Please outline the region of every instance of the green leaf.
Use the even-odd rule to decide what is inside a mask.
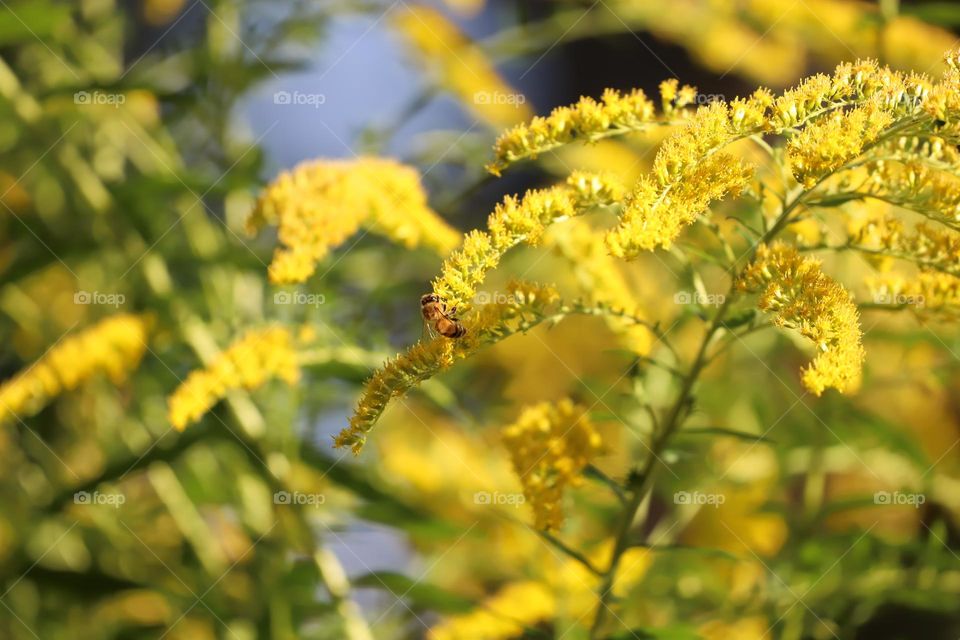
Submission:
[[[711,435],[732,437],[754,443],[762,442],[769,444],[774,444],[777,442],[763,435],[754,434],[735,430],[721,427],[704,427],[702,428],[691,428],[682,430],[677,434],[678,436],[691,435]]]
[[[960,26],[960,7],[954,2],[931,2],[916,6],[910,5],[905,5],[901,7],[902,14],[912,16],[927,22],[944,26]]]
[[[387,571],[375,571],[359,577],[353,580],[353,585],[357,587],[367,587],[379,589],[386,589],[398,598],[404,598],[409,600],[417,606],[445,613],[464,613],[477,607],[471,600],[449,592],[441,587],[421,581],[414,580],[400,573]]]
[[[684,625],[678,625],[669,627],[653,628],[645,628],[635,629],[610,636],[608,640],[701,640],[701,637],[694,628]]]

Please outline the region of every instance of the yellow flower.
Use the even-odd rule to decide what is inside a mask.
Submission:
[[[277,378],[291,385],[297,384],[300,374],[294,337],[289,330],[278,326],[248,332],[216,357],[202,369],[192,371],[168,399],[168,418],[176,429],[182,431],[190,424],[197,421],[231,390],[239,389],[252,390],[262,386],[268,379]]]
[[[892,113],[884,110],[878,101],[871,101],[848,111],[836,111],[804,128],[799,134],[792,137],[787,146],[787,155],[794,177],[806,187],[811,189],[824,176],[833,172],[861,154],[866,146],[875,141],[883,130],[891,124],[894,117]]]
[[[515,422],[502,430],[502,439],[510,454],[514,468],[521,480],[526,498],[533,508],[536,528],[557,530],[563,522],[562,501],[564,489],[568,486],[579,484],[582,480],[579,474],[602,449],[601,437],[587,414],[587,408],[574,404],[570,399],[563,399],[558,403],[546,402],[525,408]]]
[[[428,640],[508,640],[522,636],[526,627],[532,627],[543,621],[551,620],[555,614],[556,603],[552,591],[544,584],[534,581],[520,581],[507,584],[483,603],[483,607],[465,614],[450,617],[430,629],[427,635]]]
[[[773,640],[772,629],[765,617],[754,616],[748,618],[744,618],[731,622],[724,622],[720,620],[713,620],[700,626],[697,631],[704,640]]]
[[[939,314],[954,321],[960,314],[960,277],[945,273],[923,271],[913,278],[907,278],[901,275],[890,273],[868,278],[867,283],[875,300],[879,303],[908,307],[920,314]]]
[[[607,252],[602,236],[582,220],[573,220],[552,228],[548,240],[571,264],[583,290],[594,304],[602,305],[634,317],[643,317],[640,306],[616,260]],[[647,327],[629,319],[613,316],[606,316],[606,321],[611,331],[622,337],[624,344],[637,355],[648,355],[652,342],[652,335]]]
[[[509,195],[488,218],[488,231],[473,231],[466,235],[462,247],[451,254],[441,267],[441,274],[433,283],[433,291],[443,298],[449,308],[468,309],[477,289],[485,279],[487,272],[497,267],[502,255],[511,248],[523,242],[535,245],[539,242],[547,226],[561,220],[583,214],[591,208],[613,204],[623,197],[623,186],[608,176],[576,172],[564,184],[545,189],[528,191],[521,199]]]
[[[871,169],[869,181],[864,193],[874,198],[912,210],[947,226],[960,230],[960,178],[930,167],[920,162],[877,162]]]
[[[474,116],[496,128],[506,127],[529,118],[532,114],[524,96],[505,82],[482,50],[465,36],[458,28],[439,12],[425,5],[403,3],[402,8],[394,12],[394,23],[399,32],[412,46],[422,63],[434,72],[440,85],[454,95]]]
[[[364,157],[352,161],[322,160],[308,162],[280,175],[265,190],[246,223],[248,232],[253,234],[269,224],[278,226],[279,247],[269,268],[270,280],[275,283],[302,283],[313,274],[317,264],[332,249],[342,244],[363,225],[370,230],[411,248],[424,245],[443,255],[457,246],[461,236],[428,207],[426,194],[415,169],[388,159]]]
[[[795,248],[777,243],[771,246],[761,245],[758,249],[754,262],[745,269],[738,282],[738,287],[744,291],[759,293],[758,307],[763,311],[776,314],[774,321],[777,326],[795,329],[814,342],[817,354],[811,364],[804,370],[802,378],[804,386],[818,396],[829,386],[841,392],[855,391],[859,385],[864,354],[862,346],[858,311],[849,294],[843,287],[822,272],[817,259],[801,257]]]
[[[536,116],[531,122],[518,125],[504,132],[497,140],[494,146],[494,160],[486,169],[497,176],[510,165],[525,158],[534,158],[543,153],[577,140],[592,142],[608,137],[643,130],[658,124],[653,104],[641,90],[637,89],[625,94],[612,89],[606,89],[599,102],[589,97],[582,97],[574,105],[555,108],[547,117]]]
[[[501,340],[546,318],[560,298],[553,288],[515,281],[507,287],[509,294],[505,300],[481,306],[461,319],[468,332],[462,338],[452,339],[439,336],[425,342],[419,342],[403,353],[388,361],[366,382],[360,399],[347,427],[334,438],[336,448],[351,447],[354,454],[359,454],[369,433],[391,400],[404,395],[409,389],[453,365],[457,361],[468,357],[483,347]]]
[[[909,260],[927,270],[935,270],[954,275],[960,276],[960,236],[957,232],[924,223],[917,224],[912,231],[906,229],[904,224],[900,219],[890,216],[882,216],[867,221],[851,235],[851,246],[868,252],[874,255],[888,256]]]
[[[618,257],[633,258],[643,251],[661,247],[668,248],[683,228],[696,220],[713,201],[729,193],[736,195],[748,184],[753,172],[752,166],[730,155],[717,153],[720,148],[736,140],[763,130],[766,125],[766,114],[773,100],[769,92],[760,89],[748,99],[738,99],[730,103],[718,102],[699,109],[685,127],[664,142],[656,157],[652,175],[643,177],[628,196],[618,226],[609,232],[606,240],[609,250]],[[670,88],[661,86],[665,98],[673,93]],[[674,100],[680,99],[681,91]]]
[[[146,348],[148,322],[144,317],[128,314],[120,314],[106,318],[92,327],[65,338],[51,348],[38,361],[0,385],[0,423],[36,414],[53,399],[64,392],[74,390],[97,374],[103,373],[115,384],[121,384],[138,365]]]

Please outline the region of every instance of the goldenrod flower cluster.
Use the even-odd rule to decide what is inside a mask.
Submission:
[[[892,272],[867,279],[867,283],[875,300],[885,304],[896,306],[909,307],[917,313],[936,314],[955,320],[960,314],[960,277],[951,274],[929,271],[925,271],[910,279]]]
[[[949,227],[960,230],[960,178],[930,167],[920,162],[905,163],[882,161],[870,167],[871,171],[865,194],[878,199],[912,210]]]
[[[556,402],[545,402],[525,408],[515,422],[502,430],[501,437],[523,486],[525,497],[533,508],[536,528],[554,530],[559,528],[563,521],[562,504],[564,490],[569,486],[579,484],[582,480],[580,473],[602,450],[601,436],[588,416],[586,408],[575,404],[569,398]]]
[[[871,101],[847,111],[838,110],[804,128],[800,133],[790,138],[787,148],[787,155],[794,177],[807,188],[812,188],[823,177],[837,170],[851,160],[861,155],[865,147],[876,140],[883,130],[893,122],[893,114],[883,109],[877,101]]]
[[[466,335],[454,340],[439,336],[425,342],[419,342],[403,353],[388,361],[366,382],[360,399],[347,427],[336,436],[334,441],[337,448],[351,447],[354,454],[359,454],[365,442],[367,434],[373,427],[391,400],[404,395],[409,389],[453,365],[456,361],[469,357],[482,347],[500,340],[531,324],[546,318],[560,299],[554,288],[523,282],[514,282],[507,286],[508,295],[501,301],[481,306],[460,320],[467,329]]]
[[[765,115],[773,100],[769,92],[760,89],[748,99],[738,99],[729,104],[718,102],[699,109],[682,130],[664,142],[656,157],[652,175],[643,177],[628,196],[618,226],[607,235],[607,247],[616,257],[635,258],[641,251],[670,246],[683,228],[697,219],[713,201],[731,193],[736,195],[749,183],[754,167],[731,155],[717,152],[722,147],[736,140],[757,132],[765,126]]]
[[[467,234],[461,247],[447,258],[441,267],[441,274],[433,283],[433,291],[444,299],[449,308],[467,309],[475,295],[478,285],[484,281],[487,272],[497,267],[503,254],[513,247],[523,242],[535,245],[539,242],[546,227],[558,221],[580,215],[592,208],[614,204],[623,198],[623,186],[611,177],[596,174],[577,172],[569,177],[566,183],[545,189],[530,190],[521,198],[508,196],[488,218],[488,231],[475,230]]]
[[[487,165],[487,170],[497,176],[510,165],[525,158],[534,158],[543,153],[577,140],[592,142],[611,136],[641,131],[657,123],[654,105],[642,90],[636,89],[628,93],[623,93],[607,88],[599,101],[584,96],[575,104],[556,108],[547,117],[535,116],[531,122],[518,125],[506,131],[498,138],[494,146],[494,161]]]
[[[910,260],[923,268],[960,276],[960,234],[951,230],[924,223],[917,224],[912,230],[908,230],[902,220],[888,215],[866,221],[851,237],[851,245],[859,249],[864,249],[871,253]]]
[[[616,260],[607,251],[603,236],[583,221],[575,219],[552,228],[547,242],[555,247],[571,264],[581,287],[592,303],[616,310],[634,318],[644,317],[640,306]],[[611,331],[621,337],[625,346],[638,355],[648,355],[653,339],[649,329],[633,320],[608,314],[605,319]]]
[[[281,327],[270,327],[262,329],[251,330],[221,353],[202,369],[193,371],[177,388],[168,399],[168,419],[176,429],[182,431],[190,424],[197,421],[232,390],[239,389],[252,390],[262,386],[268,379],[277,378],[293,386],[298,382],[300,374],[294,337],[289,330]]]
[[[468,613],[448,618],[430,629],[427,635],[427,640],[508,640],[522,636],[527,627],[531,627],[545,620],[553,620],[556,605],[554,595],[547,585],[533,581],[510,582],[483,603],[483,607]]]
[[[320,160],[308,162],[280,175],[265,190],[245,224],[252,235],[268,224],[278,226],[278,239],[281,246],[275,252],[269,271],[270,281],[278,284],[303,282],[314,273],[316,266],[328,253],[358,231],[361,225],[410,248],[424,245],[444,255],[458,245],[461,236],[428,207],[426,194],[415,169],[388,159],[364,157],[351,161]]]
[[[804,386],[819,397],[828,386],[841,392],[855,391],[859,384],[864,353],[862,346],[858,311],[849,294],[842,286],[823,273],[818,260],[800,255],[795,248],[780,243],[759,246],[755,260],[744,270],[738,282],[739,289],[760,294],[758,305],[761,310],[775,314],[775,325],[795,329],[815,344],[817,354],[812,362],[803,372],[802,378]]]
[[[96,375],[103,373],[115,384],[121,384],[138,365],[146,348],[148,322],[144,317],[130,314],[119,314],[104,319],[92,327],[63,339],[29,367],[0,385],[0,423],[36,414],[53,399],[64,392],[73,390]]]
[[[506,127],[531,117],[532,113],[524,97],[504,81],[484,52],[438,11],[422,4],[404,3],[393,15],[393,22],[400,33],[411,45],[424,65],[435,72],[439,84],[455,96],[476,117],[496,128]]]

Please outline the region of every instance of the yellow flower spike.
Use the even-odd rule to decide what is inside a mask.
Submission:
[[[807,188],[811,188],[824,176],[838,169],[861,154],[866,146],[875,141],[882,131],[893,122],[894,116],[891,112],[884,110],[878,101],[872,101],[848,111],[837,111],[807,126],[798,134],[792,137],[787,146],[787,155],[794,177]]]
[[[802,380],[805,387],[819,397],[828,386],[841,392],[856,391],[860,382],[864,355],[858,311],[849,294],[841,285],[824,274],[818,260],[800,255],[795,248],[779,243],[759,247],[754,261],[744,270],[737,283],[740,290],[759,294],[758,309],[775,315],[774,322],[778,327],[794,329],[814,343],[817,354],[809,366],[803,371]]]
[[[903,222],[897,218],[887,215],[868,220],[851,233],[850,242],[852,247],[865,250],[872,255],[881,255],[909,260],[925,269],[938,271],[960,277],[960,233],[924,223],[917,224],[912,230],[907,230]]]
[[[138,365],[145,351],[149,321],[141,315],[119,314],[106,318],[93,326],[63,339],[33,364],[0,385],[0,424],[36,414],[52,400],[61,394],[75,389],[98,374],[104,374],[115,384],[121,384]]]
[[[448,308],[468,309],[477,289],[484,280],[488,271],[496,268],[505,252],[523,242],[537,244],[547,226],[560,220],[580,215],[592,208],[614,204],[624,197],[623,186],[611,177],[595,174],[576,172],[568,178],[565,184],[543,189],[529,191],[521,198],[507,197],[488,218],[488,232],[476,231],[467,234],[462,247],[451,254],[441,267],[441,274],[433,283],[433,291],[443,298]]]
[[[502,429],[501,437],[523,486],[526,498],[533,508],[536,527],[540,529],[557,530],[563,522],[562,505],[563,492],[569,486],[577,486],[581,481],[580,473],[602,450],[601,436],[587,415],[587,408],[575,404],[568,398],[557,403],[547,402],[524,408],[516,422]]]
[[[507,127],[530,118],[533,114],[524,97],[501,77],[485,53],[440,12],[423,4],[405,3],[393,13],[393,23],[397,30],[412,47],[419,61],[435,74],[438,83],[457,98],[475,116],[495,128]]]
[[[439,336],[425,342],[419,342],[387,362],[368,379],[349,423],[334,439],[335,448],[350,447],[356,456],[360,453],[367,437],[392,399],[406,394],[412,387],[450,367],[459,360],[467,358],[485,346],[499,341],[545,318],[555,310],[560,297],[553,287],[513,281],[507,287],[508,295],[503,300],[481,306],[460,319],[468,332],[462,337],[455,340]]]
[[[428,207],[426,194],[415,169],[387,159],[364,157],[352,161],[322,160],[308,162],[278,176],[264,191],[245,225],[252,235],[267,225],[277,225],[279,245],[269,268],[270,281],[277,284],[304,282],[314,273],[316,266],[331,250],[342,244],[363,226],[409,248],[425,246],[444,256],[459,244],[460,234]]]
[[[546,585],[535,581],[520,581],[507,584],[495,594],[485,600],[482,607],[468,613],[449,617],[432,627],[427,634],[427,640],[508,640],[522,636],[526,627],[532,627],[544,621],[552,620],[555,615],[556,603],[552,590]]]
[[[916,313],[923,315],[938,315],[954,321],[960,316],[960,277],[945,273],[925,271],[912,278],[908,278],[892,273],[867,278],[867,284],[876,303],[907,307]]]
[[[548,117],[535,117],[530,123],[518,125],[508,130],[499,137],[494,146],[494,161],[487,165],[487,170],[495,175],[500,175],[502,171],[512,164],[526,158],[534,158],[543,153],[578,140],[592,142],[611,136],[644,130],[658,124],[654,105],[640,89],[625,93],[607,88],[599,102],[589,97],[583,97],[575,104],[554,109]]]
[[[927,166],[919,162],[879,162],[874,165],[865,193],[873,197],[914,211],[955,230],[960,230],[960,178]]]
[[[685,227],[691,224],[705,211],[712,201],[723,198],[727,194],[738,195],[754,175],[752,166],[728,154],[718,153],[702,161],[685,175],[683,179],[672,183],[668,189],[648,178],[642,178],[631,194],[627,197],[619,225],[607,234],[606,241],[609,251],[616,256],[629,259],[634,258],[641,252],[653,250],[659,247],[669,248]]]
[[[168,419],[177,430],[182,431],[190,424],[196,422],[231,390],[238,389],[252,390],[261,386],[270,379],[277,378],[292,386],[298,382],[300,374],[294,336],[288,329],[280,327],[269,327],[264,329],[252,330],[233,343],[204,368],[192,372],[168,398]]]

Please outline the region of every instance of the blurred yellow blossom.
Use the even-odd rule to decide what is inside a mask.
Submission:
[[[768,622],[765,618],[756,616],[727,622],[716,620],[711,621],[700,626],[697,631],[704,640],[773,640],[772,629]]]
[[[525,408],[515,422],[502,430],[502,437],[524,489],[524,493],[534,512],[536,528],[557,530],[563,522],[562,503],[564,488],[581,482],[580,472],[602,451],[601,437],[587,414],[587,408],[575,404],[568,398],[557,403],[547,402]]]
[[[423,65],[434,72],[440,85],[451,93],[477,118],[495,128],[506,127],[532,117],[532,112],[523,95],[504,81],[484,52],[440,12],[423,4],[406,3],[393,14],[394,25],[416,52]]]
[[[430,629],[427,635],[428,640],[510,640],[523,634],[526,627],[533,626],[542,621],[552,619],[555,611],[555,602],[553,594],[546,585],[533,581],[510,582],[483,603],[483,607],[462,615],[450,617]]]
[[[290,331],[279,326],[249,331],[212,360],[206,367],[192,372],[177,388],[168,399],[168,418],[175,428],[182,431],[190,424],[197,421],[231,390],[236,389],[254,390],[271,378],[277,378],[291,385],[298,383],[300,373],[294,339]]]
[[[609,255],[603,240],[603,236],[583,221],[575,219],[553,227],[548,234],[547,244],[552,244],[571,264],[582,289],[593,304],[601,304],[636,318],[643,316],[637,296],[632,292],[618,261]],[[610,329],[622,339],[625,346],[638,355],[648,355],[652,342],[652,334],[648,328],[634,320],[611,315],[604,317]]]
[[[772,245],[760,245],[754,262],[746,268],[738,283],[740,290],[761,294],[757,306],[763,311],[775,314],[774,322],[777,326],[795,329],[815,344],[817,355],[803,373],[804,386],[818,396],[829,386],[842,392],[855,391],[859,385],[864,354],[862,345],[858,311],[849,294],[842,286],[823,273],[818,260],[800,255],[795,248],[779,243]]]
[[[49,349],[39,360],[0,385],[0,423],[32,415],[40,411],[48,402],[64,392],[74,390],[98,373],[103,373],[115,384],[121,384],[138,365],[146,348],[148,322],[144,317],[130,314],[119,314],[107,318],[92,327],[66,337]]]
[[[363,226],[409,248],[424,245],[443,255],[452,250],[460,241],[460,235],[427,206],[427,197],[416,170],[389,159],[362,157],[351,161],[321,160],[308,162],[280,175],[266,188],[246,222],[248,232],[253,234],[267,225],[277,225],[280,246],[275,252],[269,271],[270,280],[275,283],[301,283],[313,274],[318,262]]]

